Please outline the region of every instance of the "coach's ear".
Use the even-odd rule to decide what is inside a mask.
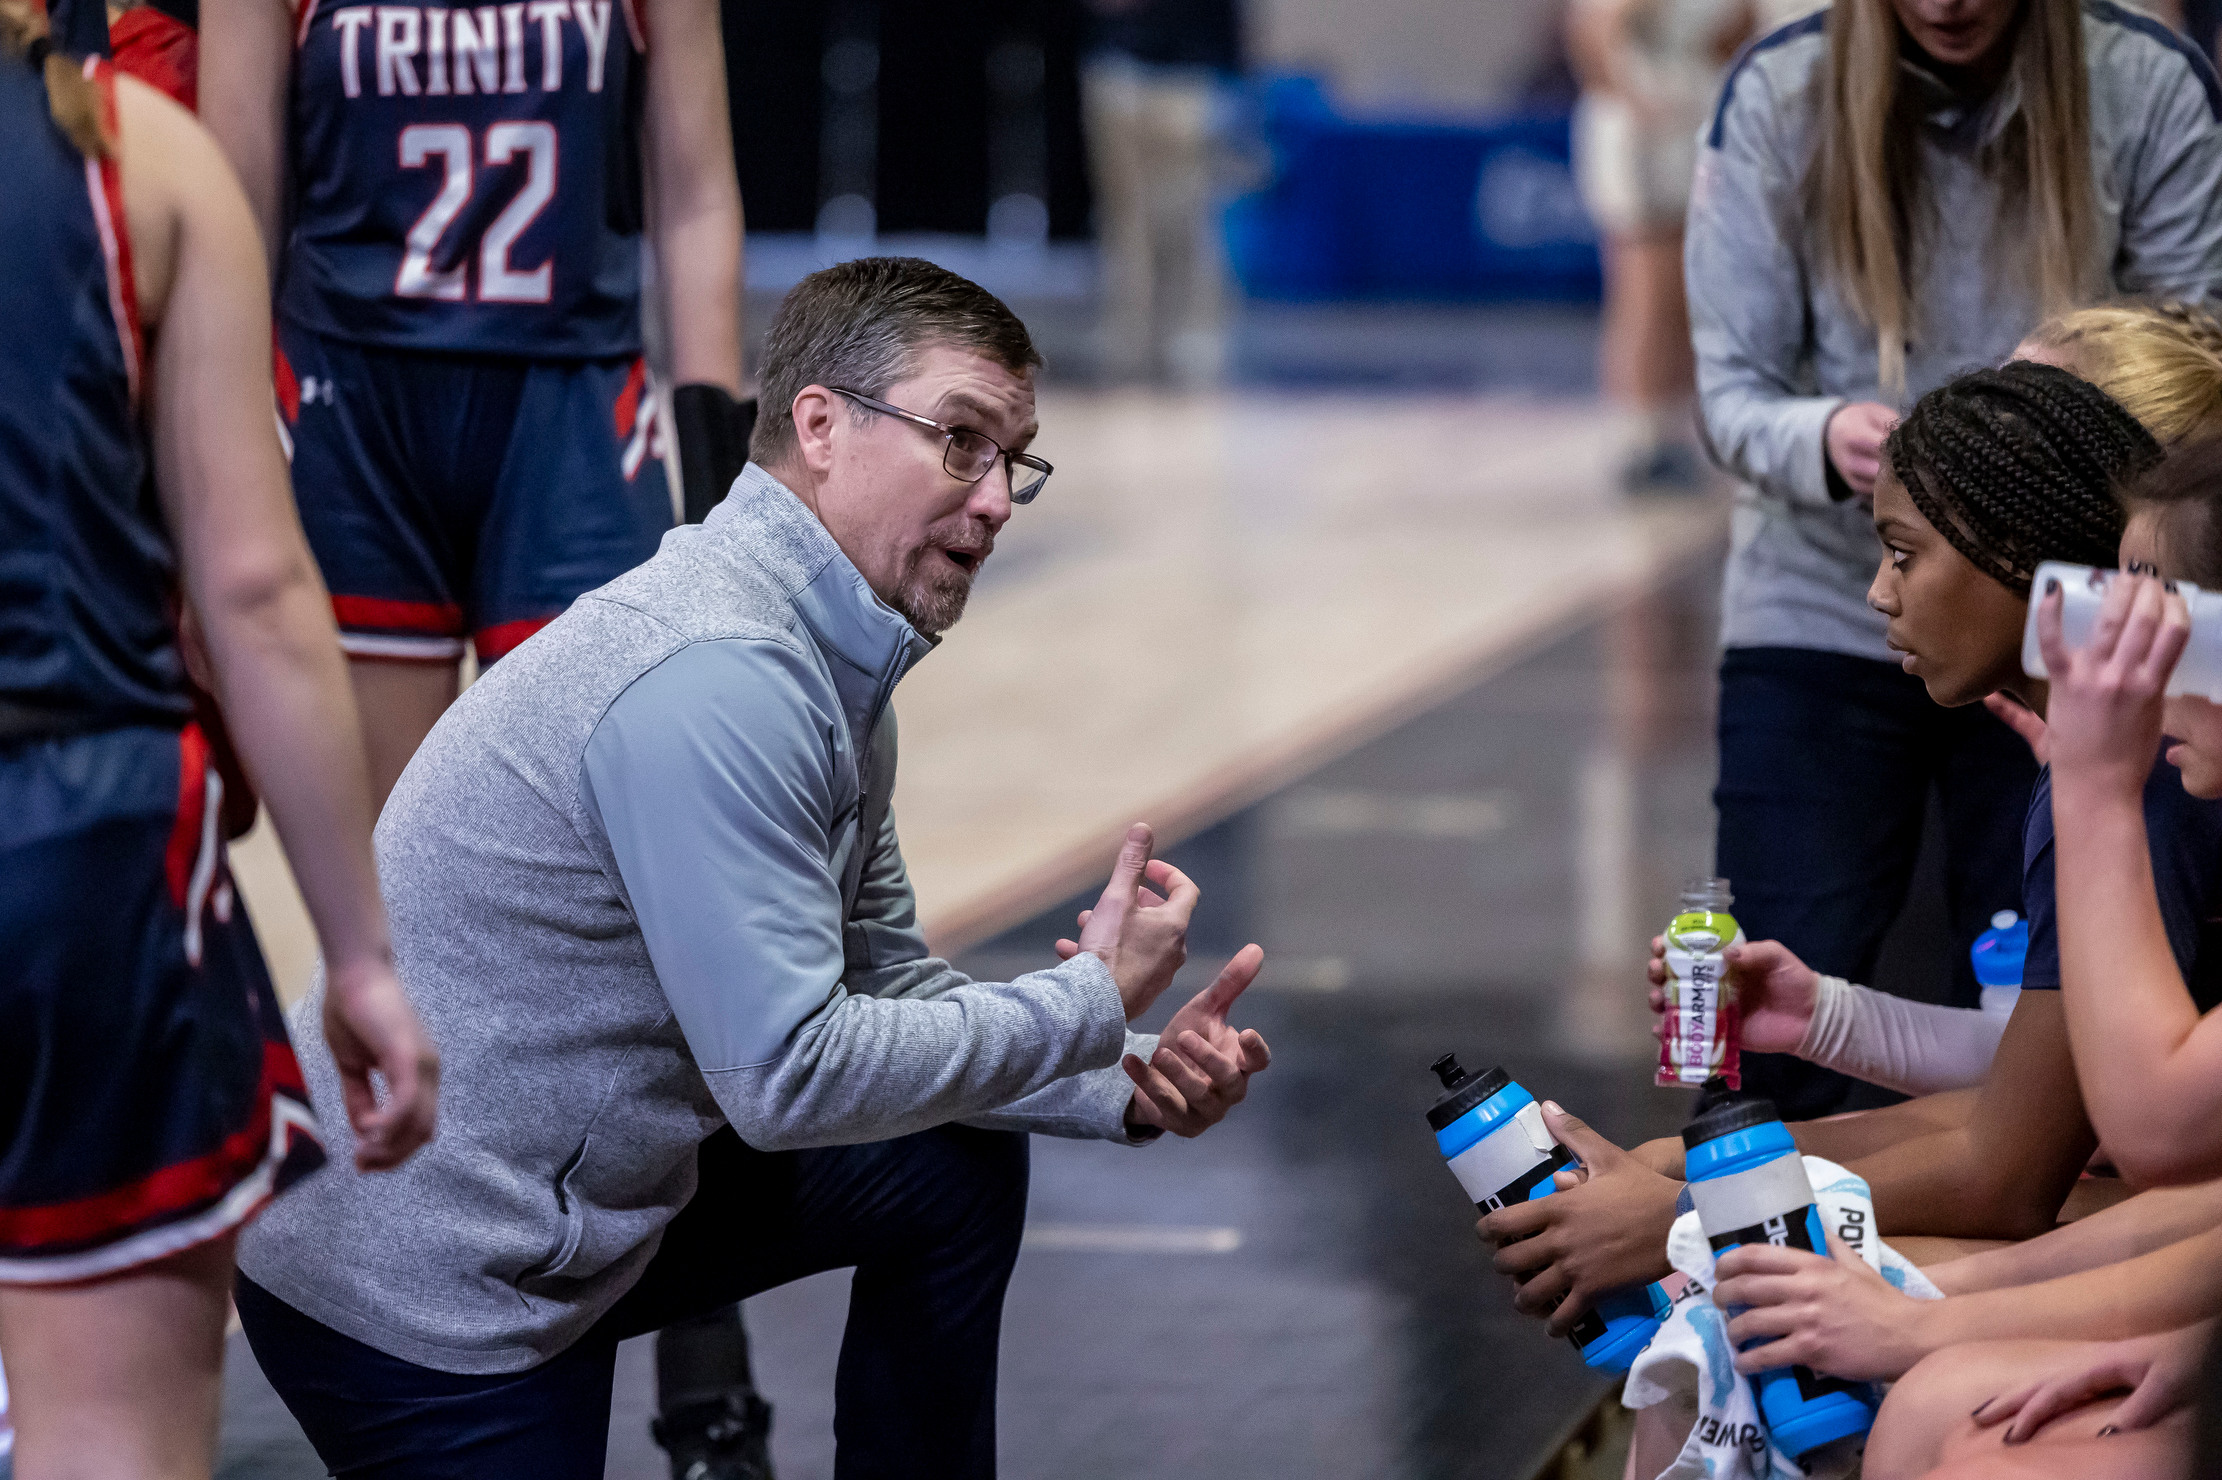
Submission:
[[[795,397],[791,409],[797,457],[815,480],[825,478],[831,470],[841,397],[824,386],[813,384],[804,387]]]

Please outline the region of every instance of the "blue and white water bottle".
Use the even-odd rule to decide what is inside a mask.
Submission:
[[[1774,1244],[1829,1255],[1822,1222],[1797,1146],[1772,1103],[1761,1098],[1724,1104],[1691,1122],[1683,1131],[1687,1185],[1701,1225],[1716,1256],[1743,1244]],[[1798,1460],[1832,1443],[1864,1434],[1872,1424],[1879,1399],[1870,1385],[1818,1374],[1803,1366],[1783,1366],[1752,1375],[1762,1418],[1778,1448]]]
[[[1981,1010],[2002,1016],[2011,1014],[2021,989],[2029,936],[2029,925],[2012,910],[2001,910],[1991,917],[1991,928],[1983,932],[1971,946],[1971,963],[1981,990]]]
[[[1532,1095],[1499,1068],[1471,1076],[1448,1053],[1430,1066],[1445,1090],[1427,1116],[1441,1153],[1477,1208],[1486,1213],[1549,1195],[1554,1190],[1553,1175],[1561,1168],[1576,1164],[1574,1156],[1552,1136]],[[1569,1334],[1588,1365],[1606,1372],[1624,1372],[1656,1334],[1669,1310],[1669,1301],[1656,1283],[1607,1293],[1594,1302]]]

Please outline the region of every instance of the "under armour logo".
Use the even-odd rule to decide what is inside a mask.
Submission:
[[[300,403],[304,406],[316,404],[319,400],[328,405],[336,404],[336,388],[332,379],[306,376],[300,379]]]

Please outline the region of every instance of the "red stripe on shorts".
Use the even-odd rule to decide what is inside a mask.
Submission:
[[[334,594],[332,601],[336,621],[342,628],[399,631],[459,638],[464,632],[463,614],[459,606],[447,603],[403,601]]]
[[[185,906],[194,868],[200,854],[210,752],[206,737],[196,723],[187,723],[180,735],[180,775],[177,813],[165,853],[165,877],[172,902],[181,908]]]
[[[271,1096],[283,1088],[306,1100],[298,1065],[290,1048],[281,1043],[264,1043],[261,1081],[256,1093],[256,1110],[251,1120],[208,1154],[163,1168],[131,1184],[83,1199],[34,1207],[0,1208],[0,1248],[21,1251],[52,1245],[81,1243],[185,1211],[220,1198],[259,1165],[270,1148]]]
[[[517,620],[482,629],[475,634],[474,642],[480,662],[490,662],[503,657],[552,621],[552,616]]]
[[[645,359],[635,358],[626,382],[613,407],[613,418],[617,436],[621,439],[629,437],[634,429],[641,399],[646,383]]]
[[[278,405],[288,425],[298,423],[300,408],[300,388],[294,371],[273,327],[272,341],[274,382]]]

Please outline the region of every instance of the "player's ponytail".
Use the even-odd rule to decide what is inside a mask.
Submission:
[[[0,46],[11,56],[32,58],[41,64],[52,117],[59,128],[83,154],[92,159],[111,154],[113,144],[104,127],[104,109],[99,91],[76,62],[52,49],[46,13],[28,0],[0,0]]]

